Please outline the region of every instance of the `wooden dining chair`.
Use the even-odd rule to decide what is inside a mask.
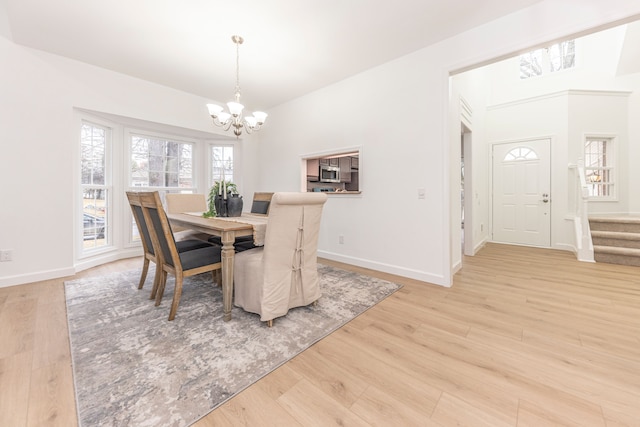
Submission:
[[[170,214],[174,213],[197,212],[206,212],[208,209],[207,202],[205,194],[199,193],[192,194],[174,193],[168,193],[165,195],[166,207],[166,212]],[[182,227],[172,227],[172,228],[176,242],[183,240],[194,239],[198,239],[206,241],[212,236],[210,235]]]
[[[255,192],[253,198],[252,204],[251,213],[268,215],[270,207],[270,203],[272,199],[274,192]]]
[[[274,194],[268,219],[264,246],[237,253],[234,258],[234,304],[249,312],[260,314],[261,320],[271,327],[274,318],[286,315],[290,308],[308,305],[317,301],[321,294],[317,269],[317,248],[322,211],[328,195],[321,193],[290,193],[285,192]]]
[[[175,276],[175,289],[168,320],[174,320],[181,297],[184,278],[207,272],[212,272],[212,279],[216,279],[216,272],[222,269],[221,256],[221,247],[217,245],[206,244],[209,246],[183,252],[179,252],[167,217],[161,202],[158,192],[139,193],[139,198],[145,218],[150,227],[152,241],[157,257],[161,259],[161,272],[156,295],[155,306],[159,305],[162,299],[168,273]]]
[[[141,240],[143,249],[143,266],[138,289],[142,289],[148,273],[150,262],[154,263],[156,267],[153,286],[150,299],[155,299],[162,269],[160,263],[153,246],[151,233],[143,212],[140,197],[141,192],[126,192],[126,193]],[[176,242],[176,248],[179,253],[210,246],[207,242],[195,239],[189,239]]]

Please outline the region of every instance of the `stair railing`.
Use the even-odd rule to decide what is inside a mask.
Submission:
[[[569,164],[569,169],[573,170],[576,183],[574,189],[574,211],[573,215],[576,246],[576,256],[579,261],[590,262],[594,262],[594,253],[592,240],[588,217],[589,188],[587,184],[583,159],[579,158],[577,164]]]

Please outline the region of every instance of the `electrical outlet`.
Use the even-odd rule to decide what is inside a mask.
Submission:
[[[338,238],[339,245],[340,244],[344,244],[344,237],[343,235],[339,235]]]
[[[0,262],[4,262],[11,261],[12,259],[12,250],[3,250],[1,251],[0,252]]]
[[[426,189],[424,188],[419,188],[418,187],[417,192],[418,199],[425,199],[426,197]]]

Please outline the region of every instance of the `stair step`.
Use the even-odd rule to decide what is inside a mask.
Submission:
[[[640,217],[636,216],[598,216],[589,218],[589,224],[592,231],[612,231],[619,232],[640,233]]]
[[[599,262],[623,265],[636,266],[640,267],[640,249],[634,248],[626,248],[607,246],[600,246],[594,245],[594,261]]]
[[[615,239],[628,240],[640,240],[640,233],[626,232],[611,231],[599,230],[593,230],[591,233],[593,237],[599,237]]]
[[[593,244],[599,246],[613,246],[640,249],[640,233],[619,232],[613,231],[592,230],[591,232]]]
[[[633,223],[640,224],[640,217],[634,216],[626,216],[620,215],[622,216],[595,216],[589,217],[589,222],[601,222],[622,223]]]
[[[589,217],[589,222],[593,244],[594,254],[594,258],[596,262],[603,262],[623,265],[640,266],[640,216],[636,215],[597,215]]]
[[[618,254],[610,252],[594,252],[594,259],[596,262],[616,264],[620,265],[624,265],[635,266],[640,267],[640,256],[636,256],[623,254]]]

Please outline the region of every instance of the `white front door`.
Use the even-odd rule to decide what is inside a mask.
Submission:
[[[546,247],[550,247],[550,139],[543,139],[493,145],[493,218],[492,225],[493,241],[497,242]]]

